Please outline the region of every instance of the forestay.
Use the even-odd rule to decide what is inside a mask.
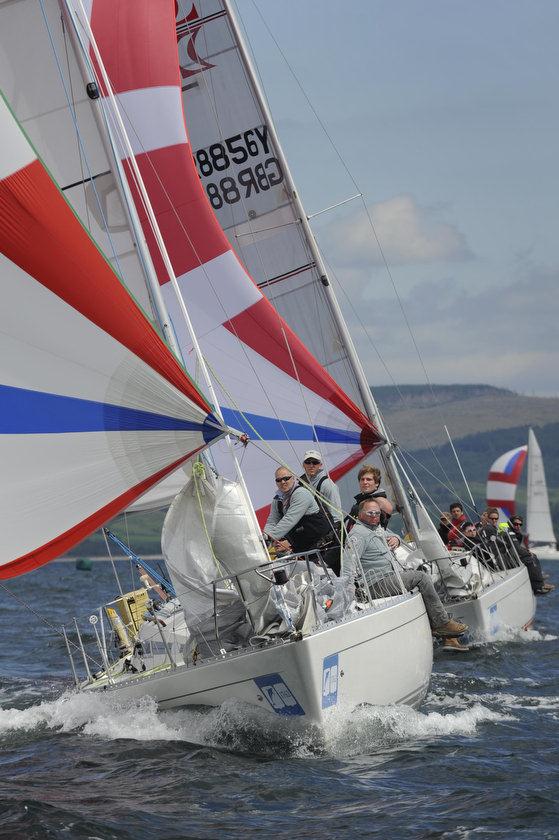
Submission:
[[[30,145],[2,98],[0,104],[0,273],[3,294],[0,312],[0,462],[3,468],[0,501],[4,525],[0,553],[0,577],[10,577],[36,567],[63,553],[224,432],[208,405],[148,321],[80,223]]]
[[[173,5],[165,0],[120,5],[116,16],[113,3],[96,0],[89,4],[89,21],[83,23],[84,38],[91,27],[130,136],[134,152],[205,358],[208,362],[226,422],[247,432],[254,442],[243,455],[243,472],[261,519],[266,516],[275,459],[296,465],[309,445],[319,446],[334,477],[342,474],[380,442],[378,433],[347,393],[356,393],[349,379],[344,392],[316,356],[341,380],[347,367],[341,342],[335,333],[321,294],[321,283],[290,206],[269,134],[252,98],[243,92],[244,105],[231,96],[225,82],[242,79],[242,68],[222,6],[202,4],[206,18],[180,38],[181,63],[194,63],[179,70]],[[236,214],[229,234],[238,245],[240,232],[250,233],[241,210],[258,230],[283,224],[284,235],[268,236],[265,232],[244,238],[240,250],[246,268],[256,276],[254,282],[236,256],[213,211],[225,222],[226,208],[212,201],[211,175],[220,170],[220,178],[253,179],[240,173],[248,167],[261,182],[258,192],[253,186],[250,198],[265,197],[265,203],[228,202],[227,207]],[[191,344],[136,189],[132,184],[158,276],[186,364],[196,374]],[[195,167],[184,124],[180,88],[185,88],[187,119],[198,134],[193,146],[199,168],[203,163],[202,147],[220,153],[213,145],[224,140],[224,157],[201,174]],[[214,107],[195,100],[206,96],[207,84],[219,94],[219,107],[226,105],[227,121],[198,127],[203,111]],[[226,474],[226,460],[217,453],[215,459]],[[312,346],[313,356],[290,326]],[[179,3],[179,18],[192,11]],[[274,306],[283,310],[291,326],[282,319]],[[263,293],[264,287],[274,299],[273,307]],[[208,60],[199,61],[202,44]],[[127,150],[120,149],[127,169]],[[99,79],[102,93],[109,93]]]

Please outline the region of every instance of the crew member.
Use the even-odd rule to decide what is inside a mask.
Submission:
[[[271,539],[277,552],[301,552],[310,550],[331,531],[330,522],[321,510],[310,491],[302,486],[290,470],[285,467],[279,467],[275,473],[277,491],[273,499],[269,516],[263,530],[265,535]]]
[[[356,574],[356,561],[359,560],[366,579],[375,576],[369,584],[373,597],[378,597],[387,591],[397,595],[400,591],[398,581],[392,566],[393,550],[398,547],[400,540],[396,534],[384,530],[380,524],[381,510],[377,499],[366,499],[359,504],[358,519],[349,536],[343,559],[342,577],[347,581],[354,579]],[[466,632],[468,626],[451,618],[441,601],[428,574],[417,570],[403,570],[400,574],[404,586],[410,591],[417,587],[422,595],[433,634],[438,637],[457,637]]]
[[[373,498],[377,500],[381,513],[381,525],[385,529],[394,509],[392,503],[388,500],[386,492],[381,486],[381,473],[378,468],[368,464],[364,464],[359,471],[358,476],[360,491],[354,498],[355,500],[349,515],[350,524],[357,518],[358,514],[359,504],[366,499]]]

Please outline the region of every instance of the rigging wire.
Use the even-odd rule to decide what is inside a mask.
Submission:
[[[252,5],[285,64],[337,157],[340,163],[359,195],[365,212],[385,270],[390,281],[404,321],[412,342],[435,406],[437,402],[432,383],[430,378],[421,352],[402,300],[379,237],[363,192],[358,184],[342,154],[338,148],[326,126],[312,102],[306,90],[262,13],[255,0],[251,0]]]
[[[349,307],[352,313],[377,356],[386,373],[390,379],[403,405],[409,409],[410,407],[408,398],[404,395],[399,385],[394,378],[390,369],[381,352],[363,321],[351,298],[337,276],[330,263],[328,263],[329,274],[334,280],[338,289]],[[440,460],[432,444],[430,444],[420,424],[418,428],[420,438],[424,441],[425,448],[429,450],[451,488],[454,496],[458,493],[454,488],[452,480],[449,476],[443,464]],[[391,432],[390,426],[383,415],[383,420],[388,431]],[[390,438],[395,438],[392,434]]]
[[[441,481],[440,478],[433,473],[420,461],[413,455],[413,453],[407,450],[399,448],[399,452],[408,465],[410,460],[413,460],[418,466],[439,484],[450,493],[454,492],[452,488],[450,488]],[[457,499],[462,503],[465,509],[470,507],[459,495],[454,494]],[[440,515],[442,510],[437,503],[434,503],[434,506]],[[413,472],[411,466],[408,468]]]
[[[76,113],[76,101],[74,93],[70,64],[67,33],[63,17],[61,16],[61,21],[66,62],[66,69],[67,73],[73,112]],[[77,151],[79,159],[83,195],[83,199],[87,217],[87,229],[91,230],[90,210],[87,202],[87,198],[84,173],[84,162],[79,142],[77,142]]]
[[[34,615],[37,619],[51,630],[57,636],[67,639],[68,643],[72,645],[76,651],[81,650],[80,646],[67,637],[64,632],[60,630],[45,617],[39,613],[28,603],[22,599],[1,582],[0,581],[0,586],[5,592],[25,609]],[[83,649],[85,654],[98,668],[102,668],[102,663],[97,660]]]

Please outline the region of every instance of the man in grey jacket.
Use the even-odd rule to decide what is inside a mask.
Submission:
[[[360,502],[357,522],[351,530],[343,557],[342,577],[349,582],[356,577],[357,561],[360,561],[363,573],[370,587],[373,597],[389,594],[396,594],[400,591],[398,582],[392,566],[393,551],[400,543],[399,537],[390,531],[386,531],[379,525],[381,512],[378,502],[372,498]],[[456,637],[466,632],[468,626],[452,619],[442,604],[429,575],[418,570],[403,570],[400,574],[403,584],[410,591],[417,587],[423,598],[433,634],[439,637]]]
[[[303,460],[304,474],[299,477],[303,485],[308,484],[310,490],[316,494],[315,499],[333,525],[341,522],[342,518],[340,493],[338,487],[330,477],[324,468],[321,453],[317,450],[308,450],[304,453]]]
[[[276,470],[275,477],[277,492],[273,499],[269,516],[263,530],[264,534],[273,540],[277,550],[283,552],[289,551],[300,552],[311,550],[331,529],[330,523],[308,489],[300,485],[291,471],[284,467],[280,467]]]

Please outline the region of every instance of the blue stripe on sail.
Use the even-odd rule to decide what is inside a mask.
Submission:
[[[126,407],[77,398],[0,385],[0,434],[57,434],[70,433],[126,431],[196,431],[202,432],[204,440],[208,442],[222,433],[215,425],[218,421],[210,414],[203,423],[185,420]]]
[[[514,452],[506,464],[503,472],[508,475],[512,473],[519,459],[523,453],[524,449],[519,449]]]
[[[263,439],[268,440],[313,441],[317,443],[333,443],[360,444],[360,430],[352,431],[321,426],[316,426],[248,413],[242,415],[237,411],[225,407],[221,409],[226,424],[231,427],[244,432],[254,440],[255,436],[254,428]]]
[[[203,437],[206,444],[208,444],[213,440],[223,434],[223,429],[219,420],[212,414],[207,416],[202,428]]]

